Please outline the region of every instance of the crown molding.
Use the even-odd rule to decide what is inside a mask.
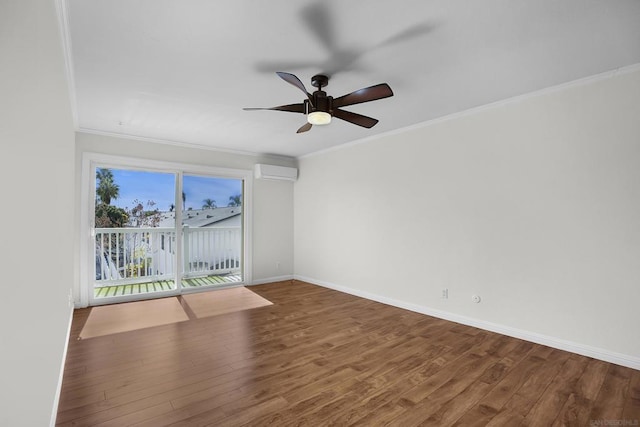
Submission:
[[[584,86],[615,77],[640,71],[640,62],[598,74],[575,80],[502,100],[476,107],[412,125],[396,129],[335,146],[296,157],[298,160],[309,158],[327,153],[344,149],[369,142],[415,130],[424,128],[444,122],[480,113],[484,111],[506,106],[520,103],[530,99],[539,97],[577,87]]]

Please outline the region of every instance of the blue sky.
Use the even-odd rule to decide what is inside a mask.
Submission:
[[[114,181],[119,187],[119,197],[111,201],[112,205],[131,209],[136,198],[145,204],[149,200],[156,202],[156,208],[162,211],[168,211],[171,204],[175,203],[174,199],[175,191],[175,176],[171,173],[149,172],[131,170],[111,169],[114,177]],[[240,194],[242,190],[242,181],[238,179],[217,178],[189,175],[184,174],[183,179],[183,186],[186,197],[186,208],[202,209],[203,200],[209,198],[215,200],[218,207],[227,206],[230,196]]]

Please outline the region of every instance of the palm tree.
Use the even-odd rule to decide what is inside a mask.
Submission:
[[[114,179],[112,171],[110,169],[102,168],[98,168],[96,172],[96,177],[99,181],[108,180],[113,182]]]
[[[241,194],[237,194],[229,197],[229,201],[228,206],[241,206],[242,202],[242,198]]]
[[[182,192],[182,199],[183,203],[182,208],[183,212],[186,211],[186,194],[183,190]]]
[[[112,171],[108,169],[101,168],[96,170],[96,178],[98,181],[96,188],[96,193],[100,199],[101,202],[107,205],[109,205],[112,199],[117,199],[119,195],[119,186],[115,183]]]
[[[216,204],[215,200],[208,198],[203,200],[203,209],[209,209],[216,208]]]

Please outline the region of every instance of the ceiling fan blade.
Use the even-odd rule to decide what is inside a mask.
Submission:
[[[307,122],[308,123],[306,123],[298,129],[296,133],[301,133],[309,131],[312,127],[312,124]]]
[[[296,104],[292,104],[274,107],[266,108],[242,108],[246,111],[267,110],[273,110],[290,112],[305,113],[305,107],[303,103],[298,103]]]
[[[389,46],[421,37],[433,31],[437,26],[436,24],[429,22],[422,22],[422,23],[411,26],[400,32],[395,34],[379,43],[374,47],[377,48]]]
[[[385,98],[388,97],[393,96],[393,92],[387,83],[382,83],[377,85],[361,89],[333,100],[333,106],[337,108]]]
[[[317,2],[302,9],[301,14],[302,18],[311,30],[322,45],[331,53],[336,51],[334,37],[335,32],[333,27],[331,14],[326,3],[322,2]]]
[[[333,116],[351,123],[367,128],[371,128],[377,124],[378,120],[373,118],[362,115],[348,111],[337,109],[333,109]]]
[[[312,106],[313,102],[312,94],[308,93],[304,85],[297,76],[290,73],[282,72],[275,72],[278,76],[287,82],[300,89],[304,93],[306,94],[308,98]]]
[[[289,61],[291,62],[283,61],[262,60],[256,63],[255,68],[258,72],[273,73],[277,72],[282,69],[295,70],[300,70],[310,68],[318,68],[318,62],[297,62]]]

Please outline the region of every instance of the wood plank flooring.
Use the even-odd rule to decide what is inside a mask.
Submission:
[[[75,310],[57,420],[58,426],[167,426],[355,425],[514,426],[588,426],[623,421],[640,425],[640,375],[639,371],[385,305],[302,282],[294,281],[255,286],[250,289],[275,304],[260,308],[84,340],[76,340],[90,309]]]

